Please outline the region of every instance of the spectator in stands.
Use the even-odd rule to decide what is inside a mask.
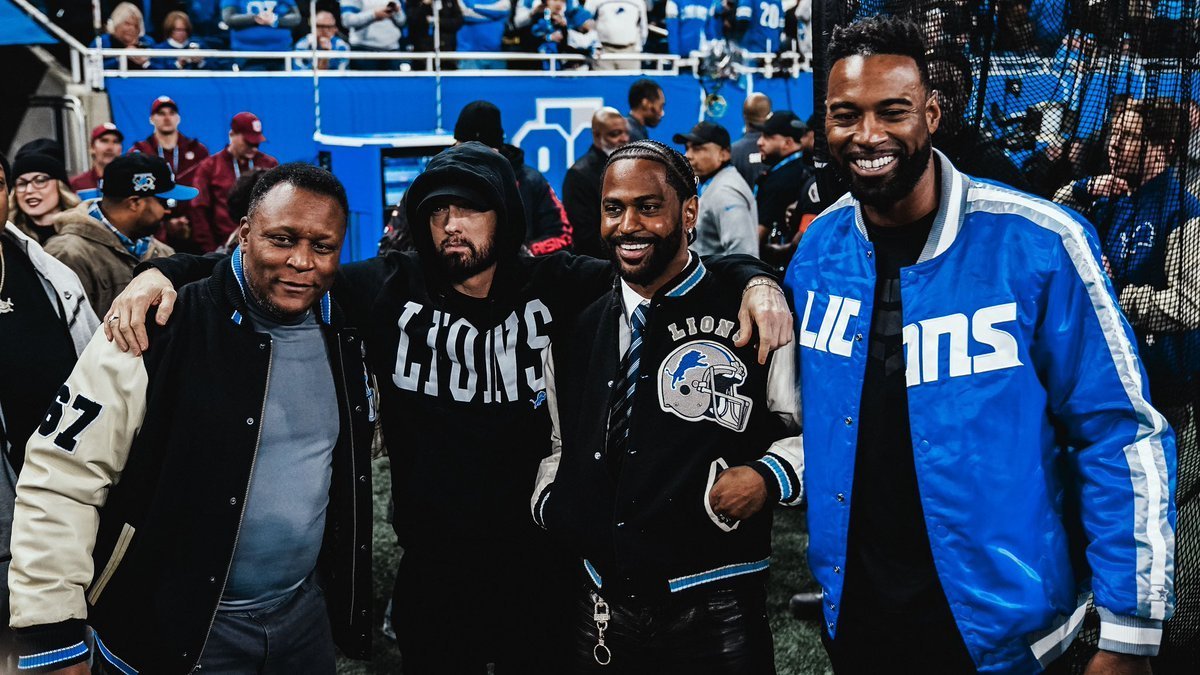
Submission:
[[[997,141],[983,137],[977,126],[968,122],[968,107],[974,79],[970,63],[965,55],[958,51],[946,51],[928,60],[930,84],[937,92],[943,115],[941,123],[934,135],[934,145],[944,153],[958,169],[969,175],[996,181],[1025,192],[1033,192],[1032,187]]]
[[[728,131],[721,125],[709,122],[699,122],[689,133],[673,135],[673,142],[686,146],[686,156],[698,179],[699,210],[692,249],[697,255],[730,254],[738,253],[754,256],[759,254],[758,219],[757,208],[751,189],[730,162],[731,141]]]
[[[342,23],[350,32],[350,47],[355,51],[390,53],[399,51],[407,16],[399,0],[342,0],[340,5]],[[399,70],[402,62],[398,60],[374,59],[356,59],[351,62],[350,67],[356,70]]]
[[[175,202],[190,200],[198,193],[194,188],[176,184],[167,163],[158,157],[141,154],[130,154],[114,159],[109,168],[100,199],[86,201],[55,217],[59,233],[46,243],[45,250],[73,270],[78,275],[96,315],[103,315],[113,300],[133,277],[133,269],[140,263],[150,259],[172,255],[174,250],[152,237]]]
[[[590,12],[581,5],[578,0],[545,0],[541,14],[531,25],[531,34],[543,42],[538,46],[538,52],[546,54],[577,53],[592,56],[595,51],[596,43],[581,37],[594,29],[595,23]],[[548,70],[552,65],[548,61],[543,63],[543,68]]]
[[[629,142],[648,139],[647,127],[652,128],[657,127],[664,117],[665,96],[660,86],[653,80],[646,78],[641,78],[631,85],[627,95],[630,113],[626,118],[628,128]]]
[[[86,171],[70,178],[70,186],[83,199],[90,199],[99,196],[99,185],[104,173],[104,169],[112,160],[121,155],[123,148],[123,133],[111,122],[105,122],[92,129],[89,151],[92,159],[91,167]]]
[[[1180,426],[1200,373],[1200,327],[1194,309],[1200,302],[1200,267],[1191,259],[1200,244],[1200,202],[1183,187],[1178,169],[1181,113],[1176,104],[1168,100],[1134,100],[1114,119],[1107,149],[1111,173],[1083,178],[1061,189],[1055,198],[1082,209],[1101,234],[1106,265],[1126,315],[1139,339],[1139,352],[1149,374],[1151,398],[1173,425]]]
[[[162,32],[164,39],[152,47],[157,50],[187,50],[200,49],[201,45],[192,39],[193,24],[185,11],[173,11],[167,14],[162,24]],[[175,59],[152,59],[152,67],[158,69],[197,69],[203,67],[204,59],[200,57],[181,55]]]
[[[701,50],[706,40],[705,35],[706,27],[709,21],[713,4],[711,0],[666,0],[665,17],[669,52],[684,57]]]
[[[201,162],[188,178],[199,194],[189,205],[193,242],[204,252],[213,251],[230,236],[239,224],[230,218],[228,210],[228,196],[231,189],[244,172],[256,169],[269,169],[279,165],[275,158],[259,151],[259,146],[266,141],[260,119],[251,112],[240,112],[232,118],[229,134],[229,143],[224,149]]]
[[[408,0],[409,40],[415,52],[434,52],[433,0]],[[441,52],[458,51],[458,33],[464,22],[464,12],[458,0],[441,0],[438,25],[440,29],[439,40]],[[443,61],[442,69],[454,69],[458,64],[454,61]],[[413,70],[422,70],[426,66],[421,62],[413,62]]]
[[[609,155],[620,146],[630,142],[627,119],[614,108],[602,107],[594,113],[591,123],[593,142],[586,153],[569,168],[564,178],[563,189],[563,199],[573,235],[575,254],[606,259],[607,253],[602,247],[600,233],[601,209],[601,186],[604,168]]]
[[[337,34],[338,26],[332,13],[327,11],[319,11],[316,15],[315,27],[317,39],[317,49],[347,52],[351,50],[350,44]],[[316,67],[320,70],[347,70],[349,59],[339,58],[318,58]],[[312,51],[311,34],[306,34],[296,42],[295,47],[297,51]],[[296,69],[307,70],[312,69],[308,59],[296,59]]]
[[[1193,99],[1188,102],[1189,115],[1188,115],[1190,131],[1184,138],[1187,145],[1185,150],[1186,160],[1186,176],[1189,188],[1193,195],[1200,200],[1200,101]]]
[[[824,115],[813,112],[805,122],[808,129],[801,142],[803,157],[803,162],[811,169],[815,168],[815,138],[817,125],[824,126]]]
[[[291,30],[302,23],[302,15],[292,0],[277,0],[268,3],[261,0],[221,0],[222,20],[229,30],[231,49],[239,51],[289,51],[292,47]],[[245,70],[279,70],[283,68],[283,61],[276,59],[242,59],[237,66]]]
[[[492,103],[480,100],[468,103],[459,114],[454,130],[456,144],[472,141],[480,141],[506,158],[512,167],[518,183],[518,189],[525,207],[526,229],[524,244],[532,255],[543,255],[570,248],[572,240],[571,230],[564,207],[555,192],[538,170],[524,162],[524,151],[506,142],[499,109]]]
[[[167,95],[156,97],[152,103],[149,120],[154,131],[144,139],[135,143],[130,150],[131,153],[140,153],[157,156],[164,159],[177,176],[181,176],[189,172],[210,154],[206,146],[198,140],[186,137],[179,131],[180,115],[177,103]]]
[[[40,139],[27,144],[18,151],[12,167],[12,187],[8,199],[8,213],[14,225],[41,245],[58,232],[53,219],[58,213],[76,206],[80,200],[68,186],[66,169],[63,164],[61,146],[49,139]]]
[[[241,223],[243,218],[248,217],[251,199],[254,187],[267,171],[262,169],[256,169],[244,173],[239,177],[229,193],[227,201],[227,207],[230,220],[235,223]],[[236,228],[230,236],[217,250],[220,255],[230,254],[237,245],[240,228]]]
[[[781,0],[720,0],[714,13],[714,20],[709,23],[710,38],[722,38],[748,52],[755,53],[772,53],[778,51],[783,43],[783,12]]]
[[[69,374],[79,354],[88,343],[99,322],[88,304],[82,287],[74,273],[43,251],[38,243],[8,222],[8,205],[13,177],[7,158],[0,153],[0,595],[0,672],[17,672],[18,658],[13,632],[9,627],[8,578],[10,551],[9,545],[15,498],[16,479],[23,466],[27,442],[44,420],[48,405]]]
[[[121,2],[113,10],[106,24],[106,33],[100,37],[102,48],[110,49],[147,49],[153,47],[153,43],[145,35],[144,19],[141,10],[131,2]],[[146,69],[152,66],[149,58],[133,56],[127,58],[128,68],[133,69]],[[120,69],[120,57],[109,57],[104,60],[104,69]]]
[[[641,53],[648,36],[647,6],[645,0],[587,0],[586,8],[595,16],[597,34],[602,47],[602,53],[606,56],[625,53]],[[635,69],[641,65],[639,60],[601,60],[596,62],[595,69],[600,70]]]
[[[774,111],[763,125],[762,132],[757,142],[763,165],[770,168],[757,181],[754,187],[758,216],[761,257],[766,262],[782,269],[789,263],[803,232],[820,211],[815,176],[803,161],[802,140],[809,130],[803,121],[791,110]],[[797,218],[795,209],[800,209],[803,215]]]
[[[764,94],[757,92],[747,96],[743,105],[744,135],[731,146],[731,161],[748,185],[754,186],[761,175],[767,171],[767,165],[763,163],[758,144],[761,134],[761,126],[771,114],[772,104],[770,99]]]
[[[506,23],[513,12],[513,0],[459,0],[462,8],[463,25],[458,32],[458,52],[501,52],[501,45]],[[459,61],[459,69],[504,69],[506,64],[503,60],[487,59],[468,59]]]

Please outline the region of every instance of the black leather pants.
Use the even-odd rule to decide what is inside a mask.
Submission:
[[[752,580],[730,588],[713,589],[697,588],[678,593],[650,597],[604,597],[610,616],[604,636],[606,646],[611,653],[611,662],[603,667],[596,661],[594,650],[598,641],[598,628],[594,617],[596,592],[593,588],[583,589],[574,615],[572,673],[584,674],[639,675],[775,675],[773,644],[766,611],[766,591],[762,581]]]

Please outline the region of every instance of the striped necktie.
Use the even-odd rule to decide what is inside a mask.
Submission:
[[[646,322],[646,304],[638,304],[633,313],[631,324],[631,338],[630,345],[623,360],[623,377],[617,384],[612,404],[610,408],[608,442],[609,457],[618,461],[628,445],[629,426],[640,363],[640,354]]]

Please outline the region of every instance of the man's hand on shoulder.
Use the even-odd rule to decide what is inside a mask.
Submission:
[[[1124,654],[1100,649],[1089,662],[1085,671],[1085,675],[1149,675],[1152,671],[1149,657]]]
[[[765,364],[770,353],[790,343],[793,337],[793,319],[785,297],[778,283],[770,277],[760,276],[750,280],[745,288],[738,316],[739,322],[738,333],[735,340],[735,346],[741,347],[749,344],[754,334],[758,335],[758,364]]]
[[[165,327],[173,310],[177,296],[175,288],[163,274],[155,269],[149,269],[134,277],[131,282],[114,300],[108,311],[104,316],[102,325],[107,339],[114,342],[122,352],[132,352],[136,357],[149,348],[149,343],[145,325],[145,318],[151,307],[157,306],[156,323]]]

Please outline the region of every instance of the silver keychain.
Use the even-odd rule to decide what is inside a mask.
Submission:
[[[597,594],[592,593],[595,602],[593,618],[596,623],[598,634],[597,643],[593,650],[593,654],[594,658],[599,665],[604,666],[608,665],[611,661],[611,653],[609,649],[605,644],[605,639],[604,634],[608,627],[608,623],[611,618],[607,603]]]

